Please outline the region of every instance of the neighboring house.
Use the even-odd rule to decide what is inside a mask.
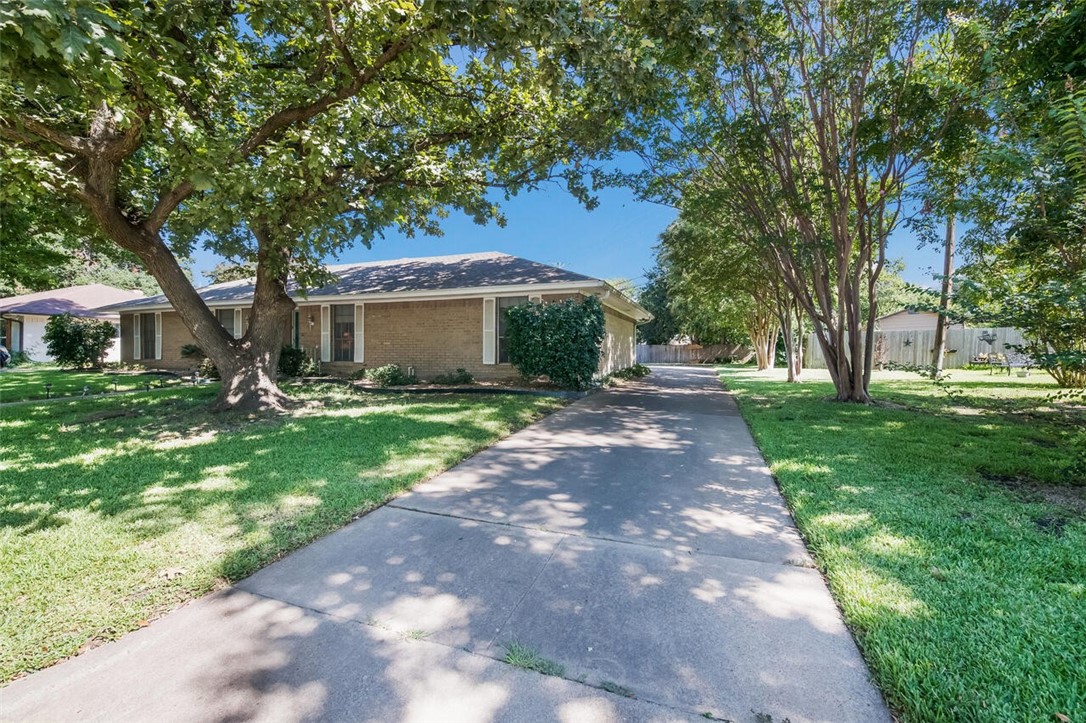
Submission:
[[[876,329],[881,332],[902,331],[934,331],[937,326],[938,314],[934,312],[902,310],[878,318],[876,322]],[[961,324],[952,326],[964,328]]]
[[[100,319],[118,323],[120,317],[115,313],[96,311],[100,307],[141,298],[144,294],[137,290],[125,290],[101,284],[89,284],[4,298],[0,298],[0,340],[12,353],[25,352],[33,361],[53,361],[47,352],[44,340],[45,326],[50,317],[67,313],[74,316]],[[119,350],[115,343],[107,353],[106,361],[119,361]]]
[[[303,294],[292,284],[288,291],[297,304],[291,323],[281,331],[284,344],[303,349],[331,373],[346,375],[361,368],[395,364],[412,369],[422,379],[463,368],[482,381],[517,376],[509,362],[504,337],[506,308],[532,300],[551,301],[596,295],[604,305],[606,330],[598,372],[604,374],[634,365],[635,326],[652,318],[650,313],[601,280],[505,254],[491,252],[329,266],[336,281]],[[181,356],[182,346],[197,343],[163,295],[112,305],[105,310],[120,313],[122,360],[174,370],[193,368],[194,362]],[[241,337],[247,329],[254,290],[253,280],[241,280],[205,286],[198,292],[230,334]]]

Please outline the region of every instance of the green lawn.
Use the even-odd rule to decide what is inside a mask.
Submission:
[[[100,371],[69,371],[51,367],[35,367],[17,368],[0,373],[0,403],[47,399],[47,392],[51,397],[72,396],[82,396],[84,386],[88,387],[88,394],[99,394],[107,392],[140,390],[150,383],[156,389],[160,383],[176,385],[182,382],[172,375],[117,373],[104,373]],[[51,388],[47,391],[44,384],[52,384]]]
[[[332,530],[560,405],[555,400],[521,396],[351,395],[340,387],[327,386],[291,392],[309,403],[283,416],[256,418],[210,414],[204,410],[216,390],[186,388],[105,398],[16,405],[0,413],[0,681],[46,666],[89,645],[118,637],[184,601],[245,576],[278,556]]]
[[[991,377],[983,372],[952,372],[949,384],[960,392],[951,397],[914,374],[878,373],[871,389],[880,404],[862,407],[826,401],[833,391],[825,372],[808,371],[805,383],[788,385],[781,374],[730,366],[721,370],[771,467],[888,701],[905,721],[1086,721],[1086,414],[1064,402],[1043,401],[1055,388],[1049,377]]]

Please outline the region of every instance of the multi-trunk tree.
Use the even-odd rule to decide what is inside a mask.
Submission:
[[[685,205],[691,197],[710,199],[729,215],[749,223],[751,249],[772,256],[780,279],[813,327],[840,401],[868,402],[879,277],[886,263],[886,241],[901,217],[904,190],[957,109],[959,90],[950,80],[957,58],[946,50],[954,43],[948,17],[925,3],[896,0],[879,3],[819,0],[777,0],[759,4],[737,35],[707,47],[700,61],[673,73],[678,98],[671,108],[650,118],[633,139],[642,143],[649,170],[642,179],[649,192],[678,193]]]
[[[84,213],[87,231],[135,255],[154,278],[224,379],[217,404],[221,408],[275,408],[287,401],[274,382],[281,332],[294,305],[286,290],[291,279],[303,288],[323,281],[322,259],[352,244],[367,243],[390,226],[407,233],[438,231],[437,221],[454,208],[482,222],[501,218],[490,191],[497,187],[510,195],[556,176],[586,202],[583,160],[603,148],[629,97],[622,84],[635,82],[640,49],[611,53],[614,24],[567,2],[365,3],[350,0],[310,2],[81,3],[43,2],[6,4],[0,11],[0,135],[7,146],[5,201],[17,201],[12,188],[58,204],[75,200]],[[248,328],[238,339],[229,335],[199,296],[179,262],[197,244],[255,266],[255,298]],[[596,74],[616,78],[611,93],[593,93],[575,68],[591,54]]]

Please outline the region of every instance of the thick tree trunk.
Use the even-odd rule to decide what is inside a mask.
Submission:
[[[220,391],[215,404],[215,409],[250,411],[281,410],[290,405],[290,398],[280,390],[276,382],[278,364],[283,344],[283,334],[295,306],[286,289],[289,252],[275,245],[270,233],[254,224],[253,231],[259,242],[254,297],[249,326],[242,337],[236,341],[236,353],[222,364],[213,358],[222,379]]]
[[[940,298],[940,306],[935,333],[933,356],[933,378],[937,378],[942,372],[945,361],[945,338],[947,327],[947,318],[952,292],[952,276],[954,272],[955,238],[955,216],[952,210],[947,216],[944,256],[944,264]]]
[[[216,367],[222,379],[222,387],[213,408],[220,411],[236,409],[249,411],[284,408],[290,399],[275,384],[277,364],[282,344],[282,333],[295,303],[286,294],[286,260],[262,249],[271,244],[262,243],[258,258],[256,287],[248,332],[240,339],[232,339],[199,295],[158,232],[131,223],[112,205],[91,197],[89,205],[107,234],[122,247],[135,253],[159,284],[167,298],[201,349]]]
[[[276,382],[276,369],[279,355],[277,346],[275,355],[263,354],[254,355],[247,353],[238,354],[230,364],[215,363],[222,379],[219,392],[213,407],[217,411],[256,411],[281,410],[290,405],[290,398],[280,390]]]

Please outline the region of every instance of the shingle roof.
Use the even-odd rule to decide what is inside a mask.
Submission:
[[[13,313],[52,316],[70,312],[73,316],[92,317],[109,316],[99,311],[100,307],[127,302],[142,297],[142,292],[137,290],[125,290],[102,284],[89,284],[10,297],[0,298],[0,313]]]
[[[392,260],[328,266],[328,271],[337,277],[337,281],[322,287],[308,290],[307,296],[356,295],[399,292],[426,291],[557,283],[564,282],[594,284],[603,283],[596,279],[556,267],[497,252],[481,253]],[[200,296],[210,304],[249,300],[253,297],[254,285],[252,280],[239,280],[206,286],[199,289]],[[112,304],[110,308],[134,309],[164,305],[170,302],[161,295],[129,303]],[[288,289],[291,296],[301,297],[296,286],[292,283]]]

